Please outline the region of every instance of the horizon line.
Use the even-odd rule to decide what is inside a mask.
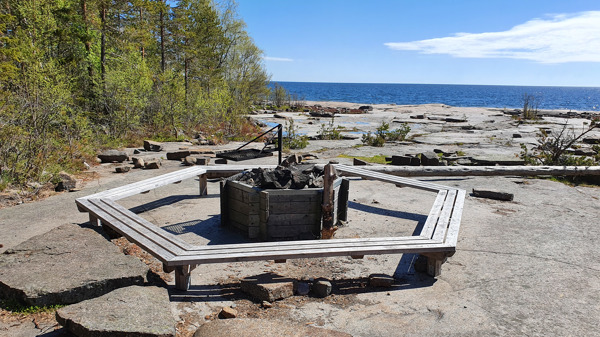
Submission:
[[[271,80],[268,82],[273,83],[285,82],[290,83],[307,83],[330,84],[390,84],[413,85],[446,85],[469,86],[505,86],[528,87],[561,87],[584,88],[600,88],[600,85],[596,86],[588,85],[534,85],[530,84],[526,85],[520,84],[521,85],[513,84],[476,84],[454,83],[412,83],[390,82],[340,82],[318,81],[299,81],[277,80]]]

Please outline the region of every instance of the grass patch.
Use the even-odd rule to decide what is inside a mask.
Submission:
[[[386,156],[382,155],[376,155],[371,157],[359,156],[353,156],[342,154],[337,157],[342,158],[354,158],[368,162],[373,163],[382,164],[386,164]]]
[[[0,303],[0,308],[1,308],[12,313],[19,314],[24,314],[29,315],[27,314],[49,313],[53,312],[60,308],[67,306],[65,305],[61,305],[39,306],[27,306],[20,303],[14,300],[2,300]]]

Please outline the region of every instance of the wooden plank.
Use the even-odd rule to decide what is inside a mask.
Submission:
[[[447,190],[439,191],[425,223],[421,231],[420,235],[426,238],[430,238],[433,234],[436,225],[447,195],[448,191]]]
[[[257,202],[251,203],[247,203],[231,198],[227,201],[230,210],[234,210],[242,214],[251,215],[258,215],[259,213],[259,203]]]
[[[311,202],[280,202],[276,198],[272,198],[269,203],[269,212],[272,214],[294,214],[301,213],[299,214],[310,213],[320,213],[321,204],[317,201]]]
[[[270,214],[268,223],[269,225],[273,224],[279,226],[287,226],[309,224],[315,224],[320,223],[320,213],[309,213],[307,214]]]
[[[404,244],[393,246],[382,247],[378,246],[370,247],[360,247],[350,248],[346,247],[338,248],[318,248],[309,250],[305,250],[274,252],[262,252],[213,255],[194,255],[178,256],[169,261],[167,265],[178,265],[192,263],[213,263],[236,262],[265,260],[284,259],[309,258],[340,256],[367,255],[390,254],[398,254],[422,252],[443,252],[449,249],[443,244],[438,243],[428,244],[423,244],[416,243],[412,244]]]
[[[165,249],[173,250],[173,253],[177,253],[181,250],[191,249],[193,246],[181,240],[175,235],[170,233],[142,218],[118,204],[110,200],[97,200],[104,204],[103,209],[104,210],[115,217],[122,223],[160,244],[165,246]],[[99,202],[94,204],[98,206]]]
[[[208,186],[207,177],[206,173],[199,175],[199,195],[202,196],[208,195],[207,186]]]
[[[454,205],[449,227],[444,242],[450,246],[455,247],[457,243],[457,239],[459,231],[462,215],[466,193],[466,190],[458,190],[455,203]]]
[[[291,244],[286,246],[276,245],[255,244],[255,247],[236,248],[228,247],[234,245],[207,246],[197,247],[191,250],[186,251],[181,255],[217,255],[238,254],[260,252],[269,252],[278,253],[283,252],[306,251],[322,249],[331,249],[344,248],[351,249],[369,247],[393,247],[406,244],[410,245],[417,244],[425,246],[430,245],[438,245],[439,243],[414,237],[401,237],[394,240],[362,241],[346,242],[336,242],[337,239],[327,240],[307,240],[287,241],[291,243],[302,242],[306,243],[302,245],[296,244]],[[272,242],[275,243],[282,243],[280,242]]]
[[[250,215],[245,214],[235,211],[230,208],[228,212],[227,217],[229,220],[232,220],[242,224],[246,224],[249,227],[257,227],[259,226],[260,218],[258,214]]]
[[[443,242],[445,237],[446,231],[448,227],[454,204],[456,198],[457,190],[449,190],[437,223],[434,232],[432,236],[432,240],[436,241]]]
[[[231,184],[227,183],[227,190],[229,197],[229,198],[237,200],[242,202],[249,203],[255,203],[259,201],[258,193],[260,193],[258,191],[254,191],[250,193],[243,191],[239,189],[235,186],[228,186]]]
[[[88,209],[100,218],[103,223],[109,226],[119,233],[124,236],[130,241],[135,243],[143,249],[164,263],[178,255],[165,249],[159,244],[149,239],[142,236],[133,229],[121,223],[111,215],[94,205],[93,205]]]
[[[302,225],[298,226],[274,226],[269,227],[268,233],[270,238],[296,237],[302,233],[310,233],[314,235],[314,237],[318,237],[320,230],[320,226],[310,225]]]
[[[269,215],[270,201],[269,192],[263,190],[260,194],[259,210],[260,208],[259,217],[259,228],[260,236],[261,240],[268,240],[268,225],[269,219],[270,213]]]
[[[420,189],[428,191],[433,191],[437,192],[440,190],[444,190],[448,187],[431,183],[407,178],[399,177],[372,171],[360,168],[342,165],[337,165],[336,167],[339,171],[350,174],[360,176],[364,178],[369,178],[385,182],[393,183],[399,185]]]

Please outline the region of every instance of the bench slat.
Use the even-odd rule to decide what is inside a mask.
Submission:
[[[182,250],[192,249],[194,246],[182,240],[175,235],[166,231],[154,224],[139,216],[122,206],[110,200],[102,200],[102,202],[112,209],[111,214],[121,216],[118,218],[129,225],[134,224],[142,226],[150,232],[149,235],[155,235],[157,240],[164,240]]]
[[[420,235],[426,238],[431,238],[435,228],[436,223],[437,223],[448,192],[447,190],[439,191],[425,223],[421,231]]]
[[[446,237],[444,242],[449,245],[455,247],[457,243],[458,234],[463,210],[466,193],[466,190],[459,190],[456,197],[456,201],[454,206],[450,223]]]
[[[113,209],[110,206],[106,205],[107,200],[95,199],[89,199],[88,201],[98,209],[93,211],[93,213],[99,215],[101,214],[95,213],[99,211],[103,213],[106,221],[101,217],[103,224],[108,225],[118,231],[127,229],[130,235],[134,235],[132,238],[132,242],[137,243],[149,242],[153,243],[153,247],[148,247],[148,253],[154,253],[153,249],[160,249],[155,252],[160,255],[164,252],[167,252],[171,255],[175,256],[183,253],[184,250],[168,241],[166,241],[164,237],[156,234],[155,232],[140,224],[141,220],[133,220],[122,216],[118,218],[116,217],[122,214],[115,214]]]
[[[440,242],[443,242],[453,209],[456,197],[457,190],[449,190],[441,213],[432,236],[432,240]]]
[[[196,255],[229,254],[261,252],[279,252],[306,251],[316,249],[323,249],[346,248],[380,246],[380,247],[393,246],[405,244],[413,244],[417,243],[426,245],[435,242],[419,237],[399,237],[394,240],[365,240],[355,239],[354,241],[338,242],[334,240],[310,240],[312,244],[298,245],[288,245],[284,246],[274,245],[264,245],[240,248],[233,245],[220,246],[216,249],[210,249],[213,247],[207,246],[198,246],[186,251],[183,255]]]
[[[84,200],[86,201],[81,201],[82,205],[87,208],[90,212],[96,216],[105,224],[109,226],[132,242],[135,243],[155,257],[165,263],[175,257],[176,255],[171,252],[166,250],[160,245],[142,236],[137,232],[128,226],[121,223],[111,215],[100,208],[96,207],[91,200]]]
[[[177,256],[166,264],[170,266],[192,264],[219,263],[249,261],[271,260],[324,257],[388,254],[398,254],[420,252],[418,253],[432,252],[445,252],[449,251],[449,247],[444,244],[437,243],[429,244],[416,243],[412,244],[406,244],[382,247],[381,246],[367,247],[357,247],[349,248],[345,247],[339,248],[326,248],[320,249],[302,250],[290,252],[260,252],[244,253],[221,255],[201,255]]]
[[[388,174],[384,174],[354,167],[347,166],[343,165],[336,165],[336,169],[342,172],[357,175],[364,177],[368,177],[380,181],[392,183],[400,185],[424,190],[437,192],[441,190],[449,189],[447,187],[417,180],[394,176]]]

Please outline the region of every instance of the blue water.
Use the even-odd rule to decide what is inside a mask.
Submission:
[[[518,108],[522,107],[524,94],[534,95],[541,109],[556,109],[590,111],[600,111],[600,88],[590,87],[560,87],[526,86],[465,85],[417,84],[377,84],[341,83],[285,82],[277,82],[289,92],[305,100],[316,101],[328,101],[351,102],[369,104],[387,104],[394,103],[400,105],[439,103],[460,107],[479,107]]]

